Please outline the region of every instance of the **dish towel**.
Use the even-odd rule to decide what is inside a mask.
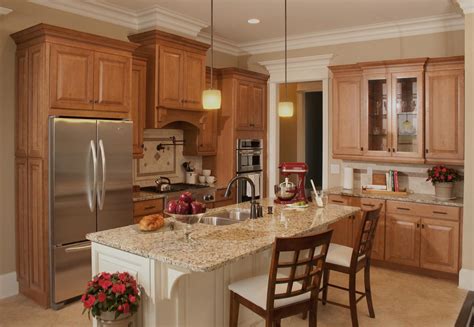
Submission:
[[[248,177],[254,183],[255,187],[255,197],[261,196],[260,195],[260,174],[249,174]],[[246,195],[247,197],[251,197],[251,186],[249,185],[247,185],[246,190]]]

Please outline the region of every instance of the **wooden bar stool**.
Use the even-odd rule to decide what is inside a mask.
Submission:
[[[366,297],[370,317],[375,318],[372,300],[370,282],[370,275],[371,253],[373,241],[381,209],[381,206],[372,210],[364,210],[363,214],[361,227],[357,234],[356,243],[354,248],[331,243],[326,259],[326,264],[324,269],[322,302],[324,306],[327,303],[333,304],[350,309],[351,314],[352,326],[354,327],[358,326],[357,309],[357,304],[362,298]],[[344,290],[349,291],[349,306],[327,300],[328,288],[329,286]],[[346,288],[328,283],[331,270],[349,274],[349,288]],[[365,292],[360,292],[356,290],[356,273],[364,268],[364,274]],[[356,294],[362,295],[356,299]]]
[[[281,319],[287,317],[301,313],[309,312],[309,326],[316,326],[317,314],[317,300],[326,258],[332,234],[332,229],[322,233],[292,238],[276,238],[273,248],[272,260],[269,275],[258,276],[239,281],[229,285],[231,302],[230,307],[230,317],[229,326],[236,327],[238,323],[239,306],[240,303],[265,319],[266,327],[275,326],[280,326]],[[292,255],[292,260],[288,261],[281,260],[281,252],[285,252],[283,256]],[[290,274],[284,274],[282,270],[287,270]]]

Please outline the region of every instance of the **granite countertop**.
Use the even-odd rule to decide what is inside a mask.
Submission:
[[[340,187],[336,187],[327,190],[326,192],[331,195],[343,195],[357,197],[371,198],[375,199],[388,200],[410,202],[414,202],[424,204],[428,204],[448,206],[459,207],[463,207],[463,198],[457,198],[453,200],[440,200],[434,197],[434,195],[410,193],[406,196],[399,196],[380,194],[371,194],[363,193],[361,189],[346,190]]]
[[[142,201],[156,199],[164,198],[166,197],[166,193],[157,193],[140,191],[138,192],[133,192],[133,202],[137,202]]]
[[[201,224],[193,225],[193,230],[191,234],[191,241],[187,242],[184,238],[184,232],[185,224],[174,222],[175,230],[150,232],[140,232],[137,225],[133,225],[89,234],[86,236],[88,240],[144,257],[150,258],[182,268],[197,272],[208,272],[245,257],[262,251],[271,247],[276,237],[289,237],[302,235],[308,232],[325,230],[329,224],[357,213],[359,208],[329,204],[325,209],[317,208],[314,204],[310,204],[309,208],[296,210],[288,209],[280,205],[274,205],[272,198],[261,200],[263,206],[273,205],[275,210],[273,215],[266,214],[261,218],[231,225],[223,226],[216,226]],[[210,210],[209,214],[225,209],[240,208],[249,208],[249,202]]]

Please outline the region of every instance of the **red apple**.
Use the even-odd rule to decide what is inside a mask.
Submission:
[[[167,211],[170,213],[176,213],[177,207],[177,200],[170,200],[167,205]]]
[[[179,214],[184,215],[189,214],[191,210],[190,209],[190,204],[184,201],[180,200],[177,203],[176,209],[176,213]]]
[[[203,213],[206,211],[206,205],[198,201],[193,201],[191,204],[191,206],[192,214],[196,214]]]
[[[189,192],[183,192],[180,196],[179,200],[183,201],[189,204],[190,203],[193,201],[192,194]]]

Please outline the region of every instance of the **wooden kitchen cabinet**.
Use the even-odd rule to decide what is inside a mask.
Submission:
[[[183,102],[183,88],[182,86],[184,73],[183,72],[183,59],[184,55],[183,51],[168,47],[162,46],[159,51],[159,100],[158,105],[169,108],[182,108]]]
[[[29,283],[29,244],[28,238],[29,232],[28,233],[29,228],[28,201],[28,160],[25,158],[19,157],[21,158],[16,158],[15,163],[16,195],[16,206],[15,210],[16,214],[16,248],[17,250],[16,265],[17,278],[21,285],[28,285]]]
[[[462,165],[464,161],[464,57],[454,57],[452,58],[432,59],[428,60],[425,76],[426,92],[426,115],[425,152],[426,162],[432,164],[445,163]]]
[[[404,216],[396,214],[387,214],[386,239],[386,260],[392,262],[412,266],[419,266],[420,262],[420,218],[415,216]]]
[[[133,223],[138,223],[144,216],[163,212],[164,208],[164,199],[160,198],[161,199],[153,199],[134,202],[133,215]]]
[[[183,65],[184,67],[182,79],[183,89],[183,108],[191,110],[202,110],[202,93],[206,87],[206,57],[205,55],[188,52],[184,52],[184,61]]]
[[[237,81],[237,107],[238,109],[236,113],[236,129],[241,130],[254,130],[259,131],[263,130],[264,126],[263,122],[265,118],[266,104],[265,97],[266,91],[266,87],[260,83],[259,84],[246,81]]]
[[[331,241],[333,243],[342,245],[350,247],[353,247],[353,233],[355,216],[354,218],[353,216],[340,220],[330,225],[329,228],[333,229],[333,233]],[[350,205],[351,202],[351,198],[346,196],[330,195],[327,203],[341,205]]]
[[[132,68],[132,88],[131,111],[131,119],[133,123],[133,158],[143,158],[143,142],[145,122],[146,100],[146,71],[147,67],[146,60],[134,58]]]
[[[131,57],[127,56],[95,51],[94,48],[80,48],[67,45],[53,44],[51,48],[50,67],[50,104],[52,108],[59,109],[116,112],[128,113],[130,111],[131,93]]]
[[[333,154],[336,159],[339,155],[357,156],[361,156],[363,151],[361,139],[361,93],[362,81],[360,68],[345,68],[341,71],[338,69],[333,69],[332,107],[333,145]]]

